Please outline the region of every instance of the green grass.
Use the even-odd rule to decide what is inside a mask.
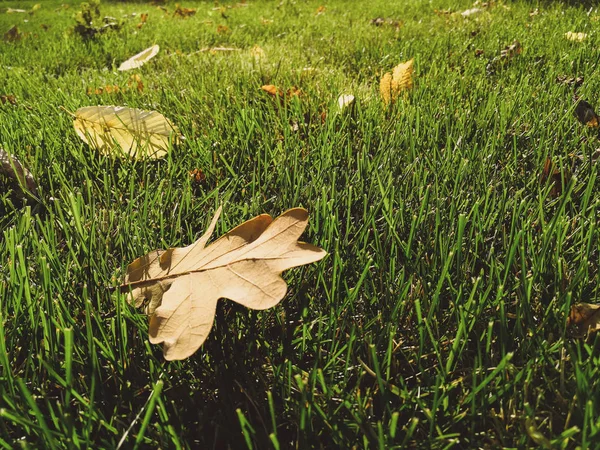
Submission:
[[[0,447],[11,448],[146,448],[502,448],[597,448],[600,438],[600,341],[573,339],[565,322],[572,303],[598,303],[600,182],[593,156],[600,144],[596,131],[582,126],[573,116],[573,88],[556,82],[556,76],[585,77],[578,94],[599,107],[600,10],[558,2],[503,1],[470,18],[437,12],[471,9],[472,3],[463,0],[345,2],[340,0],[323,1],[327,11],[316,17],[320,1],[249,1],[247,6],[214,11],[214,2],[181,2],[198,14],[183,20],[146,3],[104,2],[100,11],[123,22],[123,27],[86,42],[72,32],[78,1],[65,10],[61,1],[47,1],[33,14],[4,14],[6,7],[29,8],[36,2],[2,2],[0,33],[15,25],[26,35],[18,42],[0,42],[0,95],[15,94],[18,105],[0,104],[0,145],[21,160],[39,180],[40,201],[19,202],[0,179]],[[200,351],[184,362],[164,362],[161,347],[148,344],[148,320],[115,291],[129,262],[153,249],[187,245],[201,235],[218,205],[225,207],[216,236],[260,213],[278,214],[291,207],[304,206],[311,212],[305,240],[325,248],[330,255],[319,263],[285,272],[290,291],[278,307],[260,313],[225,300],[219,303],[214,329]],[[186,138],[165,160],[136,162],[100,156],[77,138],[68,111],[97,104],[156,109],[177,124]],[[379,100],[379,77],[408,58],[415,58],[415,88],[389,109]],[[94,89],[108,85],[126,86],[132,74],[115,71],[121,62],[155,42],[162,47],[157,57],[138,71],[145,89],[96,95]],[[547,156],[572,175],[557,197],[540,177]],[[303,96],[280,105],[259,89],[262,84],[301,88]],[[490,72],[487,64],[515,39],[521,41],[523,52]],[[353,93],[358,100],[352,113],[336,114],[336,99],[342,93]],[[402,27],[372,25],[368,21],[379,16],[401,21]],[[563,35],[569,30],[589,33],[584,43],[568,42]],[[212,54],[198,49],[228,45],[241,51]],[[249,53],[254,44],[264,49],[267,59],[257,62]],[[188,174],[201,168],[207,180],[198,186]],[[149,12],[148,23],[138,30],[139,13]],[[217,33],[217,25],[227,25],[229,33]]]

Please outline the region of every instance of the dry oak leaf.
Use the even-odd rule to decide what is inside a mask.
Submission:
[[[122,156],[121,151],[126,155],[139,159],[146,157],[157,158],[165,156],[169,149],[169,143],[178,141],[179,132],[173,124],[161,114],[155,111],[146,111],[138,109],[119,106],[91,106],[78,109],[74,115],[74,128],[79,137],[90,146],[105,154],[115,154]]]
[[[147,312],[150,316],[149,339],[152,344],[163,344],[163,353],[166,360],[180,360],[192,356],[204,342],[212,328],[218,299],[226,298],[252,309],[262,310],[275,306],[286,295],[287,285],[281,275],[284,270],[318,261],[326,255],[325,250],[310,244],[298,241],[308,223],[308,212],[301,208],[290,209],[274,220],[267,214],[260,215],[241,224],[207,247],[206,243],[213,232],[221,211],[219,207],[204,235],[190,246],[163,251],[157,250],[137,259],[128,266],[125,281],[121,286],[121,291],[131,291],[129,300],[136,306],[147,305]]]
[[[571,306],[571,308],[567,323],[569,325],[576,325],[579,329],[578,337],[583,337],[594,332],[600,331],[600,305],[584,303],[578,303]]]
[[[130,58],[121,64],[118,69],[120,71],[125,71],[135,69],[140,67],[154,57],[158,53],[160,49],[158,45],[155,45],[146,49]]]
[[[399,64],[394,68],[392,73],[387,73],[380,79],[380,91],[382,99],[386,105],[396,100],[400,94],[412,88],[413,84],[414,59],[410,59],[409,61]]]

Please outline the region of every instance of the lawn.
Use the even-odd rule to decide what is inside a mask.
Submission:
[[[580,123],[574,113],[578,98],[600,107],[600,10],[576,2],[507,0],[473,5],[472,0],[268,1],[193,2],[165,3],[102,1],[95,27],[114,22],[116,26],[92,36],[74,31],[80,1],[49,0],[33,11],[35,0],[0,3],[0,146],[31,171],[38,185],[38,198],[19,198],[19,188],[6,177],[0,178],[0,445],[4,448],[368,448],[598,448],[600,444],[600,340],[593,334],[582,340],[566,322],[573,303],[600,303],[598,128]],[[201,236],[221,204],[215,238],[262,212],[276,216],[293,207],[306,207],[311,218],[302,239],[329,252],[321,261],[284,272],[289,292],[275,308],[253,311],[226,299],[219,302],[212,332],[197,353],[182,361],[164,361],[162,347],[148,342],[148,318],[118,290],[129,262],[153,250],[187,246]],[[178,126],[184,138],[162,159],[138,159],[102,154],[76,136],[72,113],[91,105],[120,105],[158,111]],[[409,59],[414,59],[413,85],[387,106],[380,97],[380,77]],[[161,47],[156,57],[137,70],[117,72],[120,63],[156,43]],[[354,94],[354,106],[339,110],[338,96]],[[260,87],[272,84],[286,94],[275,98]],[[566,32],[585,32],[582,42],[567,39]]]

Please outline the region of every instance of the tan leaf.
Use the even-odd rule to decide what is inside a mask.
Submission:
[[[283,92],[274,85],[263,85],[262,87],[261,85],[261,89],[266,92],[273,96],[282,95],[283,95]]]
[[[584,336],[596,332],[600,330],[600,305],[584,303],[577,303],[579,304],[572,305],[571,308],[567,323],[572,326],[574,325],[579,328],[579,336]]]
[[[565,33],[565,38],[568,40],[576,42],[582,42],[587,38],[587,34],[582,32],[574,32],[568,31],[570,32]]]
[[[187,247],[152,252],[134,261],[128,266],[125,281],[120,290],[127,292],[131,289],[130,302],[138,306],[146,304],[150,320],[149,334],[151,344],[163,343],[164,358],[168,360],[180,360],[191,356],[204,342],[212,327],[218,299],[227,298],[249,308],[261,310],[275,306],[286,295],[287,285],[280,274],[285,270],[318,261],[326,255],[325,251],[313,245],[298,241],[308,223],[308,212],[300,207],[285,212],[275,220],[265,213],[241,224],[210,245],[206,244],[214,230],[221,209],[219,208],[205,233],[199,240]]]
[[[388,104],[396,100],[400,94],[412,88],[413,82],[414,59],[410,59],[409,61],[399,64],[394,68],[392,73],[385,73],[380,82],[380,92],[384,103]]]
[[[125,71],[141,67],[143,65],[155,56],[159,51],[159,45],[155,45],[150,47],[130,58],[121,64],[118,69],[120,71]]]
[[[6,12],[7,14],[18,13],[26,13],[27,11],[23,9],[19,9],[7,8]]]
[[[169,149],[169,140],[177,141],[178,133],[177,128],[161,114],[155,111],[146,111],[132,108],[112,106],[91,106],[78,109],[75,113],[74,127],[76,132],[83,141],[105,154],[128,155],[139,159],[144,157],[157,158],[163,157]]]

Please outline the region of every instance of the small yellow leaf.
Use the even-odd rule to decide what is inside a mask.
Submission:
[[[401,93],[405,92],[413,87],[413,80],[414,60],[410,59],[409,61],[399,64],[394,68],[392,73],[385,73],[380,82],[380,92],[384,103],[388,104],[396,100]]]
[[[146,49],[130,58],[121,64],[118,69],[120,71],[125,71],[135,69],[140,67],[154,57],[158,53],[160,49],[158,45],[155,45]]]
[[[159,158],[165,156],[169,148],[170,141],[177,142],[178,136],[177,128],[173,125],[161,114],[155,111],[146,111],[132,108],[112,106],[92,106],[78,109],[75,113],[74,126],[76,132],[83,141],[105,154],[128,155],[138,159],[146,157],[153,158]]]
[[[568,40],[576,42],[582,42],[587,38],[587,34],[582,32],[574,32],[568,31],[570,32],[565,33],[565,38]]]
[[[287,285],[281,275],[284,270],[318,261],[327,254],[322,248],[298,241],[308,223],[308,212],[301,208],[290,209],[274,220],[267,214],[260,215],[238,226],[207,247],[206,245],[215,228],[220,212],[220,207],[204,235],[194,243],[184,248],[173,248],[165,251],[157,250],[137,259],[128,266],[125,281],[121,286],[121,292],[130,292],[129,302],[137,306],[146,306],[150,318],[149,339],[152,344],[163,344],[163,353],[166,360],[180,360],[190,357],[205,341],[213,325],[218,300],[224,297],[251,309],[263,310],[277,305],[287,292]]]

